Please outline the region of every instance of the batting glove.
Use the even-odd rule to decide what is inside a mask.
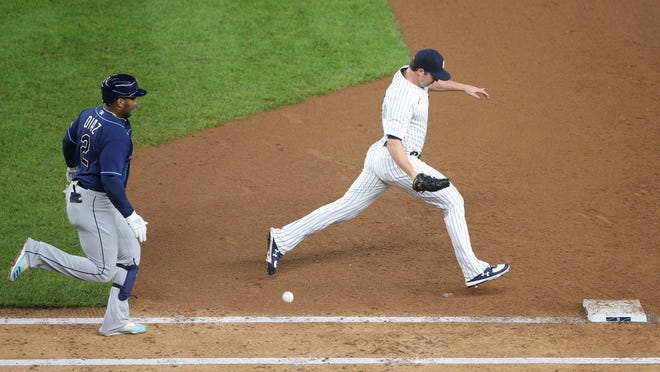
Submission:
[[[69,183],[72,181],[74,175],[77,170],[77,167],[67,167],[66,178]]]
[[[130,226],[139,242],[145,242],[146,238],[147,226],[148,222],[144,221],[142,217],[140,216],[134,211],[129,217],[126,217],[126,220],[129,226]]]

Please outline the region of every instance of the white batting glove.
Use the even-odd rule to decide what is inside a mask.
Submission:
[[[66,178],[69,183],[72,181],[74,175],[77,170],[77,167],[67,167]]]
[[[147,226],[148,222],[144,221],[142,217],[140,216],[134,211],[129,217],[126,217],[126,220],[129,226],[130,226],[139,242],[145,242],[146,238]]]

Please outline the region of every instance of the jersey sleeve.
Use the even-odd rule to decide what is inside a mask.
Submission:
[[[119,176],[106,174],[101,176],[101,179],[104,189],[111,202],[114,206],[125,218],[131,215],[135,211],[128,199],[122,179]]]
[[[125,186],[128,175],[128,166],[132,148],[132,143],[130,138],[124,130],[117,127],[110,127],[113,128],[104,134],[104,142],[101,147],[102,149],[99,155],[100,173],[102,186],[111,202],[125,218],[132,213],[133,209],[126,195]]]
[[[79,155],[77,149],[77,145],[78,141],[77,136],[77,131],[79,119],[76,119],[71,123],[64,136],[62,142],[62,148],[65,161],[68,167],[74,168],[78,166],[79,159]]]

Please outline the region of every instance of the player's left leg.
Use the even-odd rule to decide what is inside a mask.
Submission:
[[[115,223],[117,233],[118,247],[116,270],[113,279],[113,286],[111,287],[103,323],[99,331],[102,334],[108,336],[117,334],[136,333],[142,333],[146,331],[146,326],[130,322],[129,298],[132,292],[133,286],[137,277],[140,261],[141,253],[141,249],[138,241],[123,217],[117,212]]]
[[[483,273],[491,265],[477,258],[473,251],[468,228],[465,216],[464,199],[457,189],[453,184],[442,190],[435,192],[417,192],[412,189],[412,179],[401,171],[399,174],[395,174],[391,180],[392,183],[414,197],[420,200],[433,205],[442,210],[444,214],[444,220],[447,231],[450,237],[456,258],[464,276],[466,283],[473,278]],[[438,178],[446,178],[443,174],[417,158],[411,156],[411,161],[418,172],[428,174]]]
[[[439,208],[443,211],[445,225],[453,246],[455,255],[463,273],[466,282],[472,278],[478,275],[488,268],[489,264],[477,258],[472,247],[468,228],[465,215],[464,200],[462,196],[453,184],[442,190],[435,192],[430,192],[418,193],[412,190],[408,193],[425,202],[433,205]]]

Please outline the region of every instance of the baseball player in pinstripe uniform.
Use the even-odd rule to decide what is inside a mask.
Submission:
[[[54,271],[79,279],[91,282],[113,282],[100,332],[104,336],[143,333],[147,327],[129,321],[129,310],[128,299],[138,272],[141,252],[140,243],[146,241],[146,223],[135,211],[128,199],[125,190],[133,154],[132,129],[128,119],[136,106],[138,97],[146,95],[146,90],[140,88],[135,78],[124,73],[107,77],[102,83],[101,89],[103,105],[84,110],[70,125],[63,139],[63,152],[67,167],[66,209],[70,223],[77,229],[81,246],[86,256],[71,255],[47,243],[27,238],[10,271],[8,280],[13,281],[28,268],[40,268]]]
[[[390,85],[386,91],[382,107],[383,137],[371,145],[366,155],[362,172],[342,197],[281,228],[269,229],[266,259],[268,275],[274,274],[281,258],[293,249],[306,237],[319,231],[332,224],[352,219],[374,202],[377,198],[391,186],[396,186],[416,198],[439,208],[444,214],[444,221],[467,287],[472,287],[503,275],[510,269],[508,264],[492,265],[477,258],[473,251],[465,218],[464,201],[458,190],[438,171],[420,159],[424,145],[428,121],[429,91],[462,91],[477,99],[482,95],[489,98],[485,89],[450,80],[450,75],[444,68],[444,59],[438,51],[431,49],[424,49],[417,52],[410,63],[396,71]],[[432,186],[428,186],[429,179]]]

